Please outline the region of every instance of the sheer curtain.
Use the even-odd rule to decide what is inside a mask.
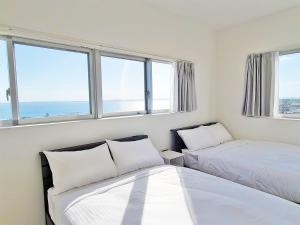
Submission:
[[[274,115],[274,99],[276,88],[277,67],[278,57],[278,52],[267,52],[269,53],[254,54],[248,55],[246,62],[245,75],[245,84],[244,99],[243,104],[242,115],[250,117],[269,117]]]
[[[175,79],[175,91],[174,96],[175,94],[173,108],[174,106],[174,111],[181,112],[189,112],[193,111],[197,109],[197,102],[195,86],[195,76],[194,65],[192,62],[184,61],[178,61],[176,62]]]

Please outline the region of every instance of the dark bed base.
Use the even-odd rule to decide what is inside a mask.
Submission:
[[[53,183],[52,174],[48,161],[44,153],[40,152],[42,172],[43,186],[44,197],[45,211],[45,215],[46,225],[55,225],[51,218],[49,213],[48,202],[47,192],[49,188],[53,187]],[[88,150],[103,144],[106,142],[104,141],[100,141],[98,142],[92,143],[75,146],[58,149],[50,150],[51,151],[59,152],[68,151],[77,151]],[[126,138],[115,139],[115,141],[135,141],[144,139],[149,137],[146,135],[136,135],[138,136],[124,137]]]
[[[45,216],[46,218],[46,225],[55,225],[48,212],[47,212]]]
[[[181,150],[185,148],[186,148],[186,146],[181,138],[177,132],[177,131],[182,130],[193,129],[202,126],[207,126],[212,125],[218,123],[216,122],[212,122],[208,123],[202,124],[190,126],[179,128],[169,130],[171,131],[171,150],[179,152],[183,152]]]

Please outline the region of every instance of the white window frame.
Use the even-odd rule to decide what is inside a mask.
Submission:
[[[87,48],[71,46],[64,45],[60,44],[41,41],[22,38],[16,37],[11,37],[9,44],[11,45],[9,48],[12,56],[8,58],[12,60],[10,64],[13,68],[10,75],[11,79],[11,94],[13,93],[12,99],[12,103],[13,121],[14,125],[20,125],[41,123],[56,122],[68,121],[77,120],[90,119],[95,118],[95,96],[94,92],[95,92],[93,71],[92,60],[92,50]],[[88,66],[89,84],[89,94],[90,114],[84,115],[56,116],[37,118],[20,118],[19,109],[19,104],[17,84],[17,75],[15,67],[15,63],[16,63],[14,55],[15,52],[14,47],[15,44],[19,44],[31,46],[35,47],[39,47],[51,49],[55,49],[65,51],[77,52],[87,54],[88,58],[88,62],[89,68]]]
[[[12,92],[11,87],[11,70],[14,69],[10,66],[11,64],[9,60],[10,60],[9,54],[11,54],[11,52],[9,52],[9,43],[8,45],[9,38],[8,38],[4,36],[0,36],[0,40],[6,41],[7,53],[7,57],[8,63],[7,68],[8,66],[8,73],[9,85],[10,93]],[[0,120],[0,126],[10,126],[14,125],[13,120],[13,116],[12,103],[12,99],[10,94],[10,102],[9,100],[8,104],[9,102],[11,109],[11,115],[12,119],[10,120]]]
[[[173,97],[174,89],[174,81],[175,75],[174,73],[175,71],[173,71],[173,75],[170,81],[171,83],[170,97],[171,96],[170,102],[169,109],[165,109],[155,110],[152,109],[151,113],[153,114],[166,113],[171,113],[172,111],[172,104],[174,96]],[[167,61],[165,60],[160,60],[154,59],[152,60],[151,61],[151,68],[152,66],[152,62],[162,63],[172,65],[173,69],[174,70],[174,62]],[[152,67],[151,69],[151,84],[152,82]],[[151,95],[151,104],[153,103],[153,99]],[[152,91],[151,89],[151,93],[153,93],[153,89]],[[152,85],[151,88],[152,89]]]
[[[278,88],[275,88],[275,96],[274,100],[275,112],[275,117],[279,118],[292,119],[300,119],[300,112],[299,115],[291,114],[285,114],[279,113],[279,87],[280,83],[279,82],[279,78],[280,74],[279,73],[279,69],[278,72],[277,76],[275,80],[275,86]],[[279,53],[279,57],[281,56],[293,54],[299,53],[300,55],[300,49],[296,49],[294,50],[280,51]],[[280,65],[278,61],[278,69]],[[279,59],[278,60],[279,62]]]
[[[99,52],[100,56],[99,66],[101,69],[101,57],[108,57],[120,59],[136,61],[143,62],[144,64],[144,91],[145,95],[144,99],[145,103],[145,108],[144,110],[134,111],[126,111],[120,112],[104,113],[103,110],[103,98],[101,98],[102,112],[102,116],[103,118],[112,117],[126,116],[135,115],[142,115],[147,114],[147,96],[146,91],[147,83],[146,79],[147,79],[146,69],[145,71],[146,63],[147,59],[142,57],[135,56],[123,54],[107,52],[101,51],[103,52]],[[102,89],[101,91],[101,97],[102,95]],[[103,83],[101,86],[101,90],[102,88],[102,87]],[[101,76],[102,78],[102,74],[101,72]]]
[[[70,121],[92,119],[96,119],[112,117],[129,116],[162,113],[170,113],[172,110],[170,105],[170,109],[156,110],[152,110],[152,72],[151,63],[154,62],[166,63],[174,65],[174,61],[155,59],[142,56],[138,56],[134,54],[127,54],[114,52],[104,51],[94,48],[63,44],[20,37],[15,36],[3,35],[0,34],[0,39],[6,41],[7,45],[7,50],[10,92],[10,100],[12,115],[12,120],[0,120],[0,127],[34,124],[50,123]],[[54,116],[38,118],[20,118],[17,79],[14,44],[20,44],[45,48],[62,50],[67,51],[84,53],[88,54],[89,94],[90,114],[86,115]],[[102,84],[101,61],[101,56],[111,57],[129,60],[140,61],[144,63],[144,77],[145,109],[140,111],[131,111],[111,113],[103,113]],[[172,79],[176,78],[174,75]]]

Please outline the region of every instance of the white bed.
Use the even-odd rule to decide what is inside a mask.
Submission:
[[[192,224],[223,225],[227,224],[260,225],[280,225],[299,224],[300,218],[300,207],[296,204],[263,192],[194,170],[170,166],[160,166],[133,172],[126,175],[78,188],[56,195],[51,195],[51,188],[48,193],[50,212],[56,225],[119,225],[162,224],[166,225],[171,224],[185,225]]]
[[[185,155],[184,158],[186,166],[195,169],[242,184],[259,190],[273,194],[294,202],[300,203],[300,147],[286,144],[269,142],[242,140],[237,140],[221,144],[217,146],[194,151],[187,150],[183,150]]]

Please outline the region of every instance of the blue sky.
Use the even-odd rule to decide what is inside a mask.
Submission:
[[[282,55],[279,59],[279,97],[282,98],[300,98],[300,53],[295,53],[297,54]]]
[[[144,62],[128,60],[106,57],[103,56],[101,66],[102,73],[102,77],[103,99],[106,100],[118,99],[129,100],[144,100],[144,77],[140,75],[144,73]],[[171,64],[152,62],[153,86],[153,99],[170,99],[171,78],[172,68]]]
[[[88,65],[88,54],[75,52],[34,47],[25,45],[15,44],[15,50],[16,68],[19,100],[22,102],[39,101],[88,101],[89,97]]]
[[[18,94],[20,102],[44,101],[88,101],[89,97],[89,89],[87,69],[88,65],[87,54],[78,53],[78,52],[65,51],[35,47],[25,45],[15,44],[15,50],[16,66],[18,89]],[[115,58],[102,57],[102,70],[103,96],[104,100],[121,99],[140,100],[144,99],[144,77],[140,75],[144,73],[144,67],[143,62],[128,60],[122,60]],[[161,98],[170,98],[170,71],[171,66],[159,63],[153,63],[153,73],[154,93],[154,97]],[[0,102],[7,102],[5,96],[5,90],[9,87],[6,52],[6,45],[4,41],[0,41]]]
[[[144,73],[144,62],[128,60],[106,57],[102,56],[101,59],[102,84],[102,95],[104,100],[113,100],[117,99],[128,100],[144,100],[144,77],[140,75]]]

